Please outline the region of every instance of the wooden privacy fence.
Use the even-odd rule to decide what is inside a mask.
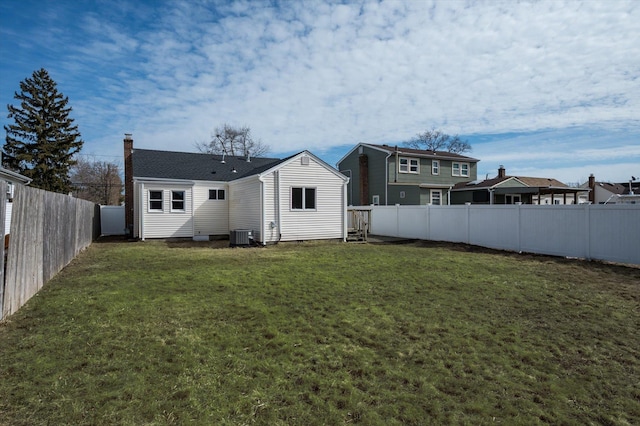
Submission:
[[[363,208],[371,211],[370,234],[405,238],[464,243],[496,249],[635,264],[640,264],[640,205],[584,205],[466,205],[444,206],[372,206]]]
[[[9,245],[4,283],[0,282],[0,319],[14,313],[35,294],[57,273],[73,259],[83,249],[90,245],[100,234],[99,206],[89,201],[74,198],[70,196],[29,187],[16,186],[13,203]],[[6,190],[0,186],[1,193],[6,194]]]

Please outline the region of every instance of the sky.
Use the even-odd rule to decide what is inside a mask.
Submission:
[[[479,159],[478,178],[494,177],[502,164],[510,175],[552,177],[569,184],[583,183],[593,173],[598,181],[623,182],[640,175],[640,2],[634,0],[544,1],[325,1],[89,0],[3,0],[0,4],[0,105],[17,104],[13,96],[22,81],[44,67],[68,100],[85,144],[81,155],[122,165],[123,135],[132,132],[135,148],[197,152],[195,144],[209,140],[221,124],[250,127],[253,135],[272,148],[268,156],[281,158],[306,149],[333,166],[358,143],[401,145],[424,130],[439,129],[468,141],[474,149],[466,155]],[[0,125],[10,124],[6,112],[0,114]]]

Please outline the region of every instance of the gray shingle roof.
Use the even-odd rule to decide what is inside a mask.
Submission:
[[[262,172],[278,164],[283,160],[272,158],[251,158],[250,162],[246,162],[246,157],[239,157],[225,156],[225,163],[222,163],[222,156],[209,154],[165,151],[139,149],[135,148],[132,155],[133,163],[133,176],[137,178],[155,178],[216,181],[230,181]]]

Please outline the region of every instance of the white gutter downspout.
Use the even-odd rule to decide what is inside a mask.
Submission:
[[[259,180],[261,187],[261,196],[260,205],[261,211],[260,228],[260,237],[262,240],[261,242],[264,247],[266,245],[265,238],[265,209],[264,205],[265,197],[265,186],[263,181],[259,178],[258,180]]]
[[[450,185],[447,193],[447,205],[451,205],[451,199],[450,201],[451,192],[453,185]]]
[[[144,214],[144,202],[145,194],[144,183],[141,183],[140,198],[139,220],[139,230],[140,238],[143,242],[144,240],[144,222],[143,218]]]
[[[348,217],[347,204],[347,187],[349,183],[350,180],[347,180],[343,185],[343,219],[342,228],[343,242],[346,242],[348,233],[347,228]]]
[[[385,159],[385,205],[388,205],[388,182],[389,178],[388,167],[388,160],[393,153],[389,153]]]
[[[349,181],[347,181],[346,185],[351,185],[350,188],[349,195],[348,193],[350,200],[351,198],[351,205],[353,205],[353,200],[352,191],[353,193],[352,186],[352,170],[350,169],[346,169],[344,170],[338,170],[342,173],[349,172]],[[347,205],[349,205],[348,202],[348,198],[347,201]]]
[[[278,234],[277,238],[277,242],[280,242],[281,236],[281,207],[280,203],[281,201],[280,192],[281,188],[280,181],[279,170],[275,170],[276,176],[276,183],[277,191],[276,189],[277,209],[276,208],[277,216],[277,230]]]

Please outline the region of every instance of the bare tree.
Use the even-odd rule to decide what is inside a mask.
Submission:
[[[471,151],[472,149],[471,145],[466,141],[460,139],[458,135],[451,136],[437,129],[433,129],[417,134],[414,138],[409,141],[405,142],[405,146],[412,147],[410,148],[432,151],[447,151],[453,153],[460,154]]]
[[[120,169],[117,164],[93,159],[79,159],[73,167],[71,171],[71,179],[74,195],[78,198],[86,199],[100,205],[120,205],[123,199],[122,193],[123,185],[120,175]]]
[[[257,157],[262,156],[270,151],[270,147],[258,139],[253,138],[249,126],[236,127],[225,123],[221,126],[217,127],[211,141],[207,142],[196,143],[196,147],[200,152],[221,155],[223,154],[233,156],[250,156]]]

